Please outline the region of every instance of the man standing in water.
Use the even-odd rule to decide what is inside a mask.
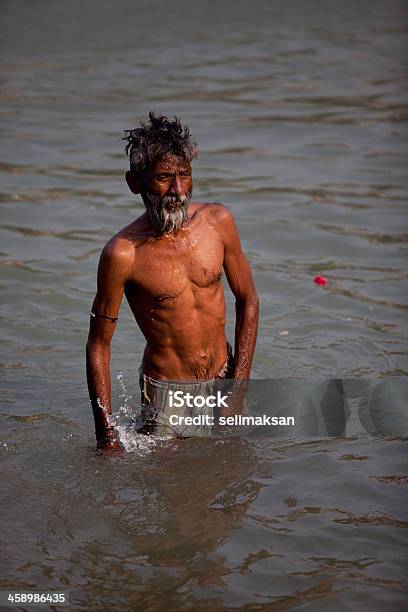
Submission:
[[[127,131],[127,151],[130,161],[130,169],[125,176],[131,192],[141,195],[147,211],[115,235],[103,249],[98,267],[97,292],[92,306],[89,337],[87,344],[87,375],[89,392],[93,410],[98,448],[108,450],[121,450],[116,432],[109,422],[111,411],[110,346],[124,293],[136,320],[147,342],[140,371],[143,404],[152,406],[156,415],[164,393],[176,388],[174,380],[204,386],[218,378],[249,379],[258,326],[258,300],[249,265],[242,251],[239,237],[231,211],[221,204],[191,203],[192,179],[191,163],[198,155],[197,147],[191,140],[188,128],[182,126],[178,117],[173,120],[150,113],[149,120],[137,129]],[[226,309],[222,281],[222,268],[236,300],[235,348],[233,356],[225,334]],[[150,434],[154,428],[140,430]]]

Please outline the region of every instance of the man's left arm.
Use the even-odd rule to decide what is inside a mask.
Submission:
[[[223,265],[229,285],[235,297],[236,320],[235,331],[234,370],[233,378],[243,380],[250,379],[250,373],[257,335],[259,314],[259,302],[250,267],[246,257],[242,250],[239,234],[232,214],[229,209],[221,205],[218,210],[220,232],[224,243],[224,261]]]

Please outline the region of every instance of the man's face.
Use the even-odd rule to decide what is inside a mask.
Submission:
[[[192,179],[190,163],[173,155],[168,155],[163,159],[157,162],[148,179],[144,184],[141,192],[150,221],[159,232],[169,233],[180,228],[188,219],[188,206],[192,192]]]

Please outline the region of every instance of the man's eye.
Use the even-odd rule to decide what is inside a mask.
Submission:
[[[166,182],[174,179],[174,176],[178,176],[176,175],[169,174],[164,174],[162,175],[158,175],[154,177],[155,180],[161,182]],[[191,177],[191,173],[187,172],[184,172],[177,175],[182,179],[186,179]]]

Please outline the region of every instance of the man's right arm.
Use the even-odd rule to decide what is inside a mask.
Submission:
[[[116,326],[116,319],[118,315],[130,264],[131,255],[128,245],[121,240],[113,239],[105,247],[102,252],[99,263],[97,281],[97,292],[92,306],[89,335],[86,350],[86,364],[88,388],[93,412],[98,448],[106,450],[121,450],[115,431],[111,425],[109,419],[111,412],[110,347],[111,340]]]

